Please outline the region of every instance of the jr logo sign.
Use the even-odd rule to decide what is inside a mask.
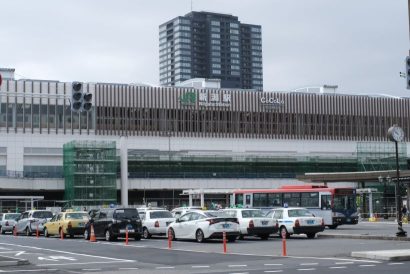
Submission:
[[[180,96],[180,103],[183,105],[191,105],[195,104],[197,100],[197,96],[195,92],[188,92]]]

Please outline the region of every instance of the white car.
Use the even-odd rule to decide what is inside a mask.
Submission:
[[[146,211],[151,210],[166,210],[165,208],[155,207],[141,207],[137,208],[138,213],[142,221],[144,219],[146,212]]]
[[[50,221],[54,214],[50,211],[44,210],[31,210],[29,211],[23,212],[20,217],[15,221],[17,221],[15,225],[17,234],[22,233],[26,234],[26,236],[29,236],[36,232],[38,228],[39,233],[43,233],[43,225],[48,221]]]
[[[324,231],[325,226],[323,218],[319,217],[315,217],[308,209],[305,208],[293,207],[290,208],[274,208],[271,212],[267,214],[268,217],[276,219],[279,223],[279,227],[280,235],[285,235],[287,239],[293,234],[306,234],[308,238],[315,238],[316,233]]]
[[[263,239],[268,239],[269,235],[273,234],[278,232],[278,223],[271,218],[265,217],[260,209],[253,209],[249,208],[243,209],[234,208],[230,209],[224,209],[223,211],[230,216],[238,219],[240,228],[240,239],[243,239],[244,236],[257,236]]]
[[[179,218],[180,217],[186,213],[192,211],[198,210],[202,210],[202,208],[200,207],[179,207],[172,210],[171,213],[175,218]]]
[[[13,228],[16,222],[16,220],[20,215],[20,213],[1,213],[0,216],[0,230],[1,234],[5,234],[8,231],[12,232],[13,230]]]
[[[148,240],[153,235],[167,235],[167,229],[168,225],[175,221],[175,219],[169,211],[165,210],[146,210],[142,217],[143,237]]]
[[[239,234],[239,226],[237,218],[226,216],[217,216],[211,212],[197,211],[193,211],[185,214],[172,223],[168,227],[168,233],[170,233],[172,240],[181,239],[194,239],[198,242],[202,242],[207,239],[218,238],[222,238],[225,231],[228,242],[234,242]]]

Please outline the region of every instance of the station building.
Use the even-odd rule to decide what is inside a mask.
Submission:
[[[309,172],[323,172],[395,169],[393,144],[387,140],[387,129],[395,123],[405,130],[405,142],[400,144],[400,167],[407,170],[410,156],[410,98],[342,94],[324,91],[276,92],[262,92],[247,90],[177,87],[156,87],[121,84],[99,83],[85,83],[83,88],[93,94],[93,107],[89,113],[73,113],[70,108],[71,84],[55,81],[29,80],[11,80],[3,80],[0,93],[0,196],[15,195],[42,195],[46,201],[63,201],[65,188],[63,157],[63,145],[73,141],[98,141],[115,142],[119,157],[120,138],[127,140],[129,204],[153,203],[159,205],[177,206],[186,203],[189,197],[181,195],[184,189],[218,189],[222,190],[242,188],[275,188],[283,185],[301,183],[295,176]],[[120,196],[120,166],[118,162],[117,167],[117,179],[118,201]],[[223,195],[214,194],[214,200],[225,199]]]

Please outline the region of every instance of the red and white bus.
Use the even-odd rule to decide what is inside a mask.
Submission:
[[[291,207],[303,207],[309,209],[314,215],[324,218],[325,224],[330,228],[335,229],[338,225],[347,224],[358,224],[358,216],[356,204],[356,192],[354,188],[331,188],[326,186],[310,185],[292,185],[290,186],[283,186],[277,189],[243,189],[235,190],[231,199],[231,206],[260,208]]]

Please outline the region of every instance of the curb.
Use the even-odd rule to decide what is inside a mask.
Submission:
[[[383,240],[402,241],[410,241],[410,238],[408,237],[385,236],[365,235],[360,235],[340,234],[318,234],[317,237],[320,238],[332,238],[351,239],[357,239],[376,240]]]
[[[402,250],[396,251],[398,250],[389,250],[385,251],[364,251],[352,252],[351,255],[352,257],[363,258],[378,260],[393,261],[410,261],[410,250],[400,251]]]
[[[27,265],[30,264],[28,260],[22,259],[18,259],[11,257],[4,256],[0,256],[0,267],[15,266]]]

